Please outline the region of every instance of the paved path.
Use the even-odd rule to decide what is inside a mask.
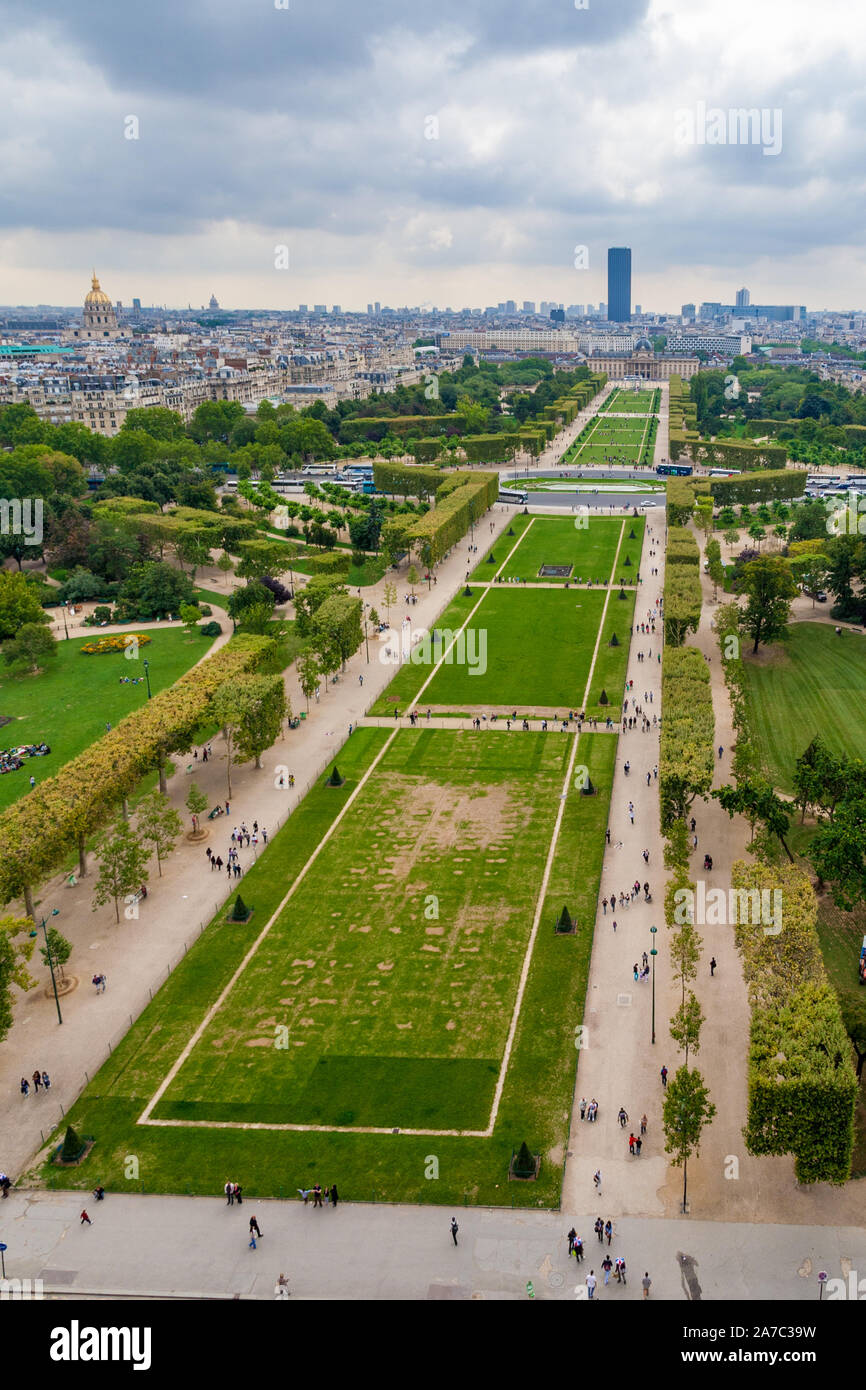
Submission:
[[[598,1301],[634,1301],[641,1298],[640,1279],[646,1269],[653,1280],[651,1299],[684,1301],[741,1299],[807,1303],[818,1298],[817,1271],[847,1280],[850,1270],[866,1276],[866,1234],[862,1229],[705,1222],[696,1218],[675,1220],[617,1218],[610,1253],[626,1259],[628,1285],[603,1287],[602,1251],[591,1229],[597,1214],[608,1215],[607,1205],[554,1213],[501,1209],[339,1204],[337,1209],[305,1207],[300,1201],[245,1203],[228,1208],[223,1198],[147,1197],[109,1194],[103,1203],[86,1202],[93,1225],[80,1225],[81,1194],[15,1191],[0,1209],[0,1224],[8,1277],[42,1279],[45,1295],[271,1299],[278,1274],[286,1273],[293,1300],[525,1300],[527,1280],[533,1283],[536,1299],[573,1301],[590,1268],[598,1275]],[[566,1235],[573,1223],[587,1252],[581,1265],[568,1256]],[[248,1247],[248,1219],[255,1214],[263,1235],[255,1251]],[[449,1230],[452,1214],[460,1225],[456,1249]]]

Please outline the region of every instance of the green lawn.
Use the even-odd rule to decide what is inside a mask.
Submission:
[[[214,639],[188,635],[183,629],[149,629],[150,643],[140,648],[138,660],[128,660],[121,652],[98,655],[81,655],[81,647],[99,636],[98,628],[88,638],[60,640],[52,668],[35,677],[0,676],[0,715],[13,720],[0,729],[0,746],[5,748],[26,743],[48,742],[52,750],[49,756],[25,760],[22,769],[0,776],[0,810],[28,791],[31,774],[39,783],[101,736],[108,722],[113,724],[147,700],[146,683],[121,685],[121,677],[144,677],[143,661],[148,660],[151,690],[154,694],[170,685],[210,650]]]
[[[604,602],[603,590],[545,590],[502,585],[489,589],[459,646],[455,646],[451,658],[442,663],[421,697],[421,704],[452,710],[463,706],[480,714],[486,706],[509,706],[528,711],[538,708],[580,707]],[[431,665],[424,658],[438,659],[443,647],[437,642],[430,642],[429,653],[421,646],[419,663],[407,663],[370,712],[378,714],[393,712],[395,702],[404,709],[430,675]],[[453,604],[436,624],[438,631],[458,631],[460,612],[452,613]]]
[[[338,790],[315,787],[244,879],[243,895],[256,911],[246,927],[213,921],[65,1118],[96,1143],[80,1169],[41,1168],[42,1179],[51,1186],[87,1189],[97,1180],[123,1191],[219,1193],[229,1170],[252,1196],[296,1197],[295,1188],[336,1179],[346,1199],[555,1206],[558,1202],[575,1078],[574,1029],[581,1024],[616,740],[584,734],[576,764],[588,766],[596,796],[568,795],[494,1133],[490,1139],[352,1133],[362,1115],[385,1114],[397,1129],[415,1118],[483,1115],[516,994],[516,977],[529,935],[549,835],[573,745],[570,738],[534,733],[512,743],[506,771],[496,757],[499,736],[403,731],[322,855],[168,1092],[165,1104],[294,1123],[296,1114],[333,1116],[341,1106],[344,1133],[137,1126],[137,1118],[386,738],[387,732],[362,728],[338,756],[347,784]],[[536,1184],[507,1183],[508,1159],[524,1139],[543,1159]],[[552,928],[564,904],[577,924],[576,935],[559,938]],[[139,1158],[139,1178],[130,1184],[123,1168],[130,1151]],[[276,1027],[288,1023],[289,1048],[274,1048]],[[432,893],[439,898],[439,922],[421,910]],[[431,1152],[438,1158],[438,1177],[429,1179]]]
[[[232,591],[230,587],[221,592],[199,587],[195,587],[194,592],[194,598],[201,603],[209,605],[216,605],[223,609],[225,609]]]
[[[546,584],[585,581],[605,583],[609,580],[621,535],[623,540],[616,574],[627,582],[635,582],[642,546],[645,518],[600,517],[593,515],[577,515],[561,518],[536,518],[523,539],[516,545],[503,570],[503,579],[513,577]],[[574,566],[568,579],[540,575],[539,571],[545,565]],[[487,566],[494,574],[497,566]]]
[[[844,630],[839,638],[831,625],[807,623],[791,624],[789,638],[776,648],[770,659],[757,664],[747,657],[744,662],[752,719],[762,758],[777,788],[792,792],[795,761],[818,733],[833,752],[860,755],[866,739],[866,636]]]
[[[636,390],[620,388],[614,390],[600,408],[602,413],[613,412],[624,414],[636,414],[647,415],[657,411],[660,394],[659,389],[649,390]]]

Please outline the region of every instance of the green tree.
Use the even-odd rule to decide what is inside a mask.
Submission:
[[[214,714],[222,729],[226,744],[228,796],[232,797],[231,765],[254,759],[256,768],[261,769],[261,753],[272,745],[278,735],[288,707],[281,674],[272,676],[245,674],[226,682],[217,689],[213,703]]]
[[[390,580],[384,584],[382,600],[386,608],[388,625],[390,628],[390,610],[397,602],[397,592],[395,584]]]
[[[756,826],[761,822],[768,834],[777,836],[790,861],[794,860],[786,840],[790,824],[790,804],[778,796],[765,777],[755,776],[750,778],[740,778],[736,787],[729,785],[712,791],[712,795],[732,817],[736,814],[743,814],[750,823],[752,841],[754,841]]]
[[[688,991],[683,1001],[677,1009],[670,1022],[670,1034],[674,1041],[685,1056],[685,1066],[688,1067],[689,1053],[697,1053],[700,1048],[700,1030],[705,1019],[698,1000],[692,991]]]
[[[852,911],[857,903],[866,899],[866,797],[842,801],[832,821],[819,827],[809,846],[808,855],[821,886],[827,882],[831,883],[834,902],[845,911]]]
[[[45,624],[51,621],[41,606],[39,592],[24,574],[0,569],[0,641],[17,636],[20,629],[26,624]]]
[[[223,551],[216,561],[216,564],[224,576],[228,586],[228,577],[234,570],[234,564],[230,556],[227,551]]]
[[[347,660],[357,651],[363,639],[361,624],[362,601],[346,593],[330,595],[317,611],[313,620],[313,641],[317,648],[323,652],[332,647],[338,653],[343,670]]]
[[[200,817],[208,807],[208,798],[194,781],[190,786],[185,805],[191,816],[193,829],[193,834],[198,834]]]
[[[176,841],[182,830],[181,818],[168,800],[160,791],[154,790],[139,803],[137,818],[137,831],[141,839],[147,844],[153,844],[157,859],[159,876],[161,876],[161,861],[174,850]]]
[[[12,987],[16,986],[23,991],[31,990],[37,983],[25,966],[33,953],[34,941],[28,938],[33,926],[31,918],[18,918],[8,915],[0,918],[0,1043],[4,1040],[11,1028],[13,1017],[13,1002]],[[23,934],[24,940],[15,940]]]
[[[125,821],[121,820],[97,841],[95,852],[99,862],[99,875],[94,886],[94,901],[97,907],[113,900],[116,913],[116,923],[120,922],[119,903],[121,898],[135,893],[148,878],[147,861],[149,856],[148,851],[139,837]]]
[[[48,945],[41,945],[39,949],[41,957],[45,966],[49,968],[53,964],[57,969],[62,980],[66,978],[64,968],[72,952],[72,945],[55,927],[49,927],[47,931]]]
[[[741,626],[754,640],[753,653],[757,653],[760,644],[771,642],[783,636],[787,629],[791,600],[796,596],[797,590],[788,565],[781,557],[773,556],[750,561],[743,566],[742,586],[749,599],[741,618]]]
[[[133,566],[118,593],[117,605],[123,617],[139,621],[155,620],[179,613],[181,605],[193,601],[193,585],[188,576],[162,561],[149,561]]]
[[[663,1128],[665,1136],[665,1152],[670,1153],[673,1166],[683,1168],[683,1210],[687,1210],[687,1169],[688,1159],[699,1152],[702,1130],[716,1115],[716,1107],[709,1099],[709,1093],[699,1072],[683,1065],[667,1083],[663,1107]]]
[[[300,686],[306,700],[308,713],[310,706],[310,698],[318,687],[322,672],[318,659],[312,651],[307,650],[301,654],[297,662],[297,669]]]
[[[201,613],[197,605],[183,603],[180,607],[179,616],[184,625],[188,635],[192,636],[201,617]]]
[[[410,586],[410,591],[414,598],[416,584],[419,584],[419,573],[415,565],[411,564],[408,569],[406,577],[407,581]]]
[[[36,674],[50,661],[56,660],[57,652],[57,644],[50,629],[40,622],[33,622],[22,625],[15,637],[6,641],[2,648],[4,662],[12,669],[13,674]]]

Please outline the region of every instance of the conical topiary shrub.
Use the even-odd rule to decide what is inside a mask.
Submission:
[[[70,1124],[66,1130],[64,1141],[60,1155],[60,1161],[66,1163],[74,1163],[79,1157],[84,1146],[75,1129]]]
[[[512,1171],[515,1177],[529,1178],[535,1176],[536,1170],[536,1161],[524,1140],[512,1162]]]
[[[626,592],[622,588],[618,595],[618,599],[622,600],[626,600],[627,596]]]
[[[628,539],[631,540],[636,540],[637,538],[633,528],[631,529]]]
[[[467,585],[464,590],[463,593],[465,597],[473,597],[473,592],[469,586]]]
[[[564,906],[556,924],[556,932],[560,934],[569,934],[574,932],[575,928],[574,923],[570,916],[567,906]]]
[[[508,536],[514,536],[515,534],[513,527],[509,527],[509,529],[507,533]]]
[[[326,786],[333,787],[341,787],[345,781],[339,773],[336,763],[326,783]]]
[[[603,689],[599,697],[598,704],[601,706],[607,706],[610,702],[605,689]]]
[[[586,783],[580,789],[580,794],[584,796],[592,796],[596,794],[596,789],[592,783],[591,778],[587,775]]]
[[[495,555],[492,551],[487,558],[487,564],[495,564]]]
[[[618,647],[620,644],[618,639],[616,633],[614,633],[611,638],[608,645],[611,647]]]
[[[244,902],[239,893],[234,903],[230,916],[230,920],[234,922],[246,922],[251,915],[251,911]]]
[[[624,562],[624,567],[631,567],[632,563],[631,559],[629,555],[627,555]]]

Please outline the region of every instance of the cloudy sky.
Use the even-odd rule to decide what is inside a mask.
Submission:
[[[731,299],[737,286],[748,285],[754,302],[805,302],[810,308],[866,306],[866,83],[866,6],[847,0],[467,0],[409,4],[400,0],[72,0],[0,0],[0,78],[5,96],[0,146],[0,304],[80,303],[94,265],[112,299],[198,306],[214,291],[223,306],[288,308],[319,301],[363,310],[369,302],[483,307],[507,298],[595,303],[606,297],[606,247],[633,247],[634,299],[646,309],[677,311],[684,300]],[[764,134],[759,144],[719,143],[716,111],[765,109]],[[575,268],[575,247],[588,247],[588,268]]]

